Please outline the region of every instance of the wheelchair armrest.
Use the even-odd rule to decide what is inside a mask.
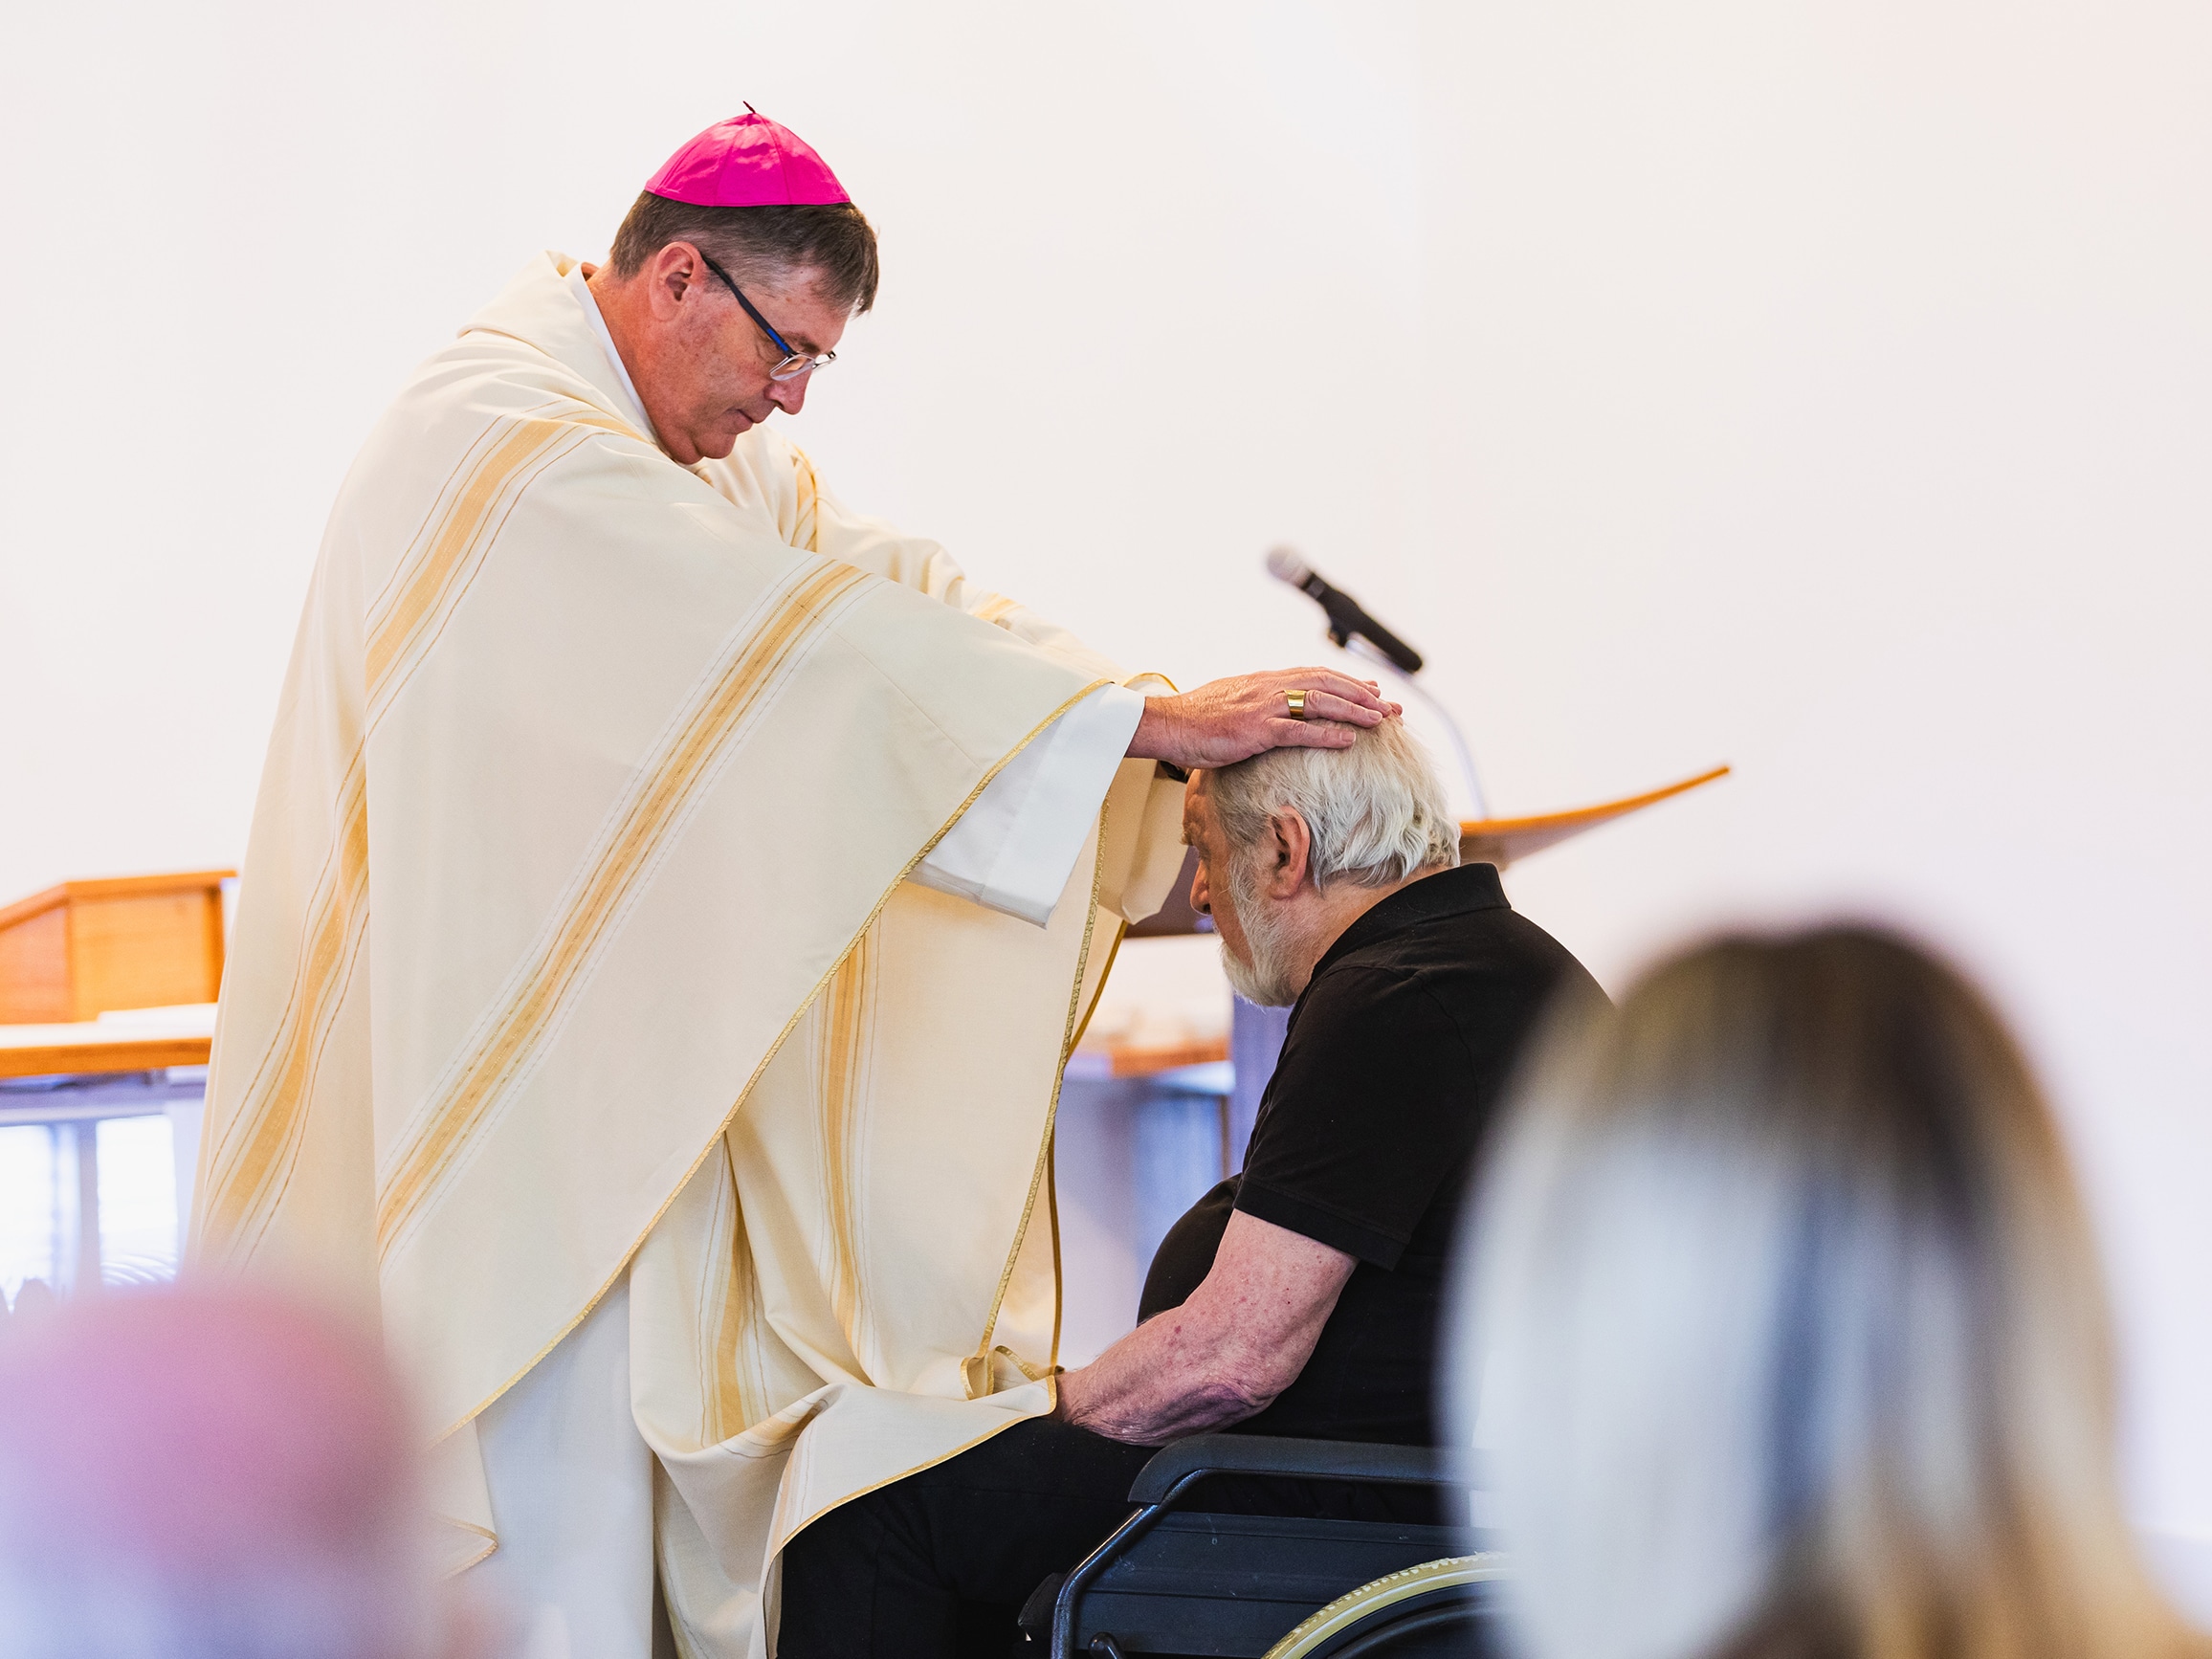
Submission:
[[[1145,1507],[1162,1504],[1193,1477],[1217,1473],[1255,1474],[1376,1483],[1469,1486],[1477,1483],[1466,1462],[1436,1449],[1375,1443],[1329,1441],[1262,1435],[1202,1434],[1167,1444],[1143,1466],[1130,1491],[1129,1501]]]

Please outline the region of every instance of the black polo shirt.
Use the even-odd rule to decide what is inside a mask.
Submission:
[[[1232,1209],[1240,1209],[1356,1256],[1359,1261],[1300,1376],[1265,1410],[1236,1427],[1239,1431],[1433,1445],[1432,1381],[1445,1274],[1474,1157],[1525,1040],[1553,993],[1568,988],[1603,995],[1582,965],[1546,932],[1510,909],[1493,866],[1477,863],[1419,879],[1374,905],[1328,948],[1292,1011],[1278,1065],[1264,1094],[1241,1174],[1211,1190],[1169,1230],[1149,1270],[1139,1318],[1181,1305],[1208,1273]]]

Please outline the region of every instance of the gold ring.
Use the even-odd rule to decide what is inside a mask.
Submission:
[[[1306,710],[1307,691],[1302,690],[1288,690],[1285,694],[1288,701],[1290,718],[1304,720],[1307,717]]]

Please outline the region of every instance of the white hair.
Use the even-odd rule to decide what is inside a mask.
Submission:
[[[1317,892],[1341,879],[1362,887],[1385,887],[1404,881],[1419,872],[1455,866],[1459,860],[1459,827],[1430,759],[1399,719],[1360,731],[1349,748],[1281,747],[1209,773],[1208,799],[1233,863],[1247,863],[1268,837],[1270,819],[1288,809],[1305,822],[1311,840],[1307,871]]]
[[[1479,1384],[1482,1438],[1517,1577],[1516,1621],[1530,1659],[2145,1659],[2204,1653],[2149,1584],[2122,1516],[2112,1456],[2112,1380],[2106,1317],[2092,1243],[2052,1117],[2002,1025],[1960,977],[1906,941],[1857,928],[1831,928],[1780,940],[1721,940],[1648,975],[1620,1007],[1563,1019],[1541,1045],[1484,1183],[1448,1386],[1470,1436]]]

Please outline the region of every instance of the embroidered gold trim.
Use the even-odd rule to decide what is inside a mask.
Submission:
[[[1014,1416],[937,1457],[929,1458],[844,1496],[807,1515],[785,1531],[780,1529],[780,1521],[770,1525],[772,1547],[763,1565],[763,1583],[791,1539],[815,1521],[844,1506],[922,1471],[942,1465],[1023,1422],[1048,1414],[1056,1396],[1056,1379],[1050,1376],[1036,1380],[1045,1387],[1048,1404],[1044,1410]],[[806,1483],[787,1470],[785,1485],[792,1489]],[[793,1450],[792,1465],[797,1465],[804,1441]]]
[[[1117,959],[1120,945],[1128,935],[1130,926],[1126,919],[1117,919],[1116,933],[1099,984],[1099,991],[1084,1013],[1081,1024],[1069,1043],[1063,1055],[1063,1067],[1080,1045],[1095,1013]]]
[[[1073,1046],[1073,1034],[1078,1027],[1079,1006],[1099,909],[1108,837],[1107,807],[1101,804],[1088,912],[1070,995],[1059,1061],[1055,1066],[1039,1151],[1020,1222],[995,1291],[976,1357],[987,1361],[990,1340],[1033,1215],[1040,1183],[1050,1181],[1057,1107],[1064,1082],[1065,1068]],[[1055,1334],[1059,1310],[1055,1298]]]

